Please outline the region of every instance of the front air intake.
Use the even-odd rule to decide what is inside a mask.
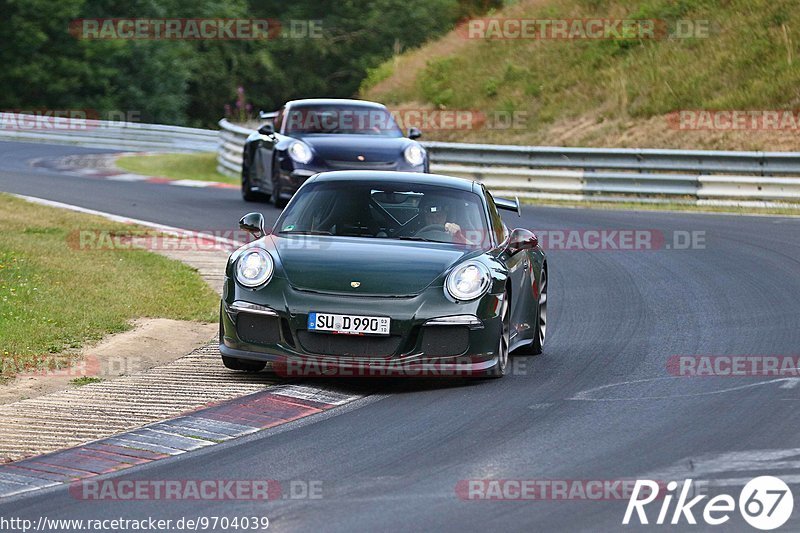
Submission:
[[[258,315],[244,312],[240,312],[237,317],[236,324],[238,337],[244,342],[258,344],[274,344],[280,342],[281,337],[280,332],[280,319],[277,317]]]

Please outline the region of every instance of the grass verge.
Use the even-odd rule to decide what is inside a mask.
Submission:
[[[82,377],[76,378],[70,381],[70,384],[76,387],[81,387],[85,385],[103,382],[103,378],[90,377],[84,376]]]
[[[73,362],[74,355],[85,343],[98,340],[106,335],[128,330],[132,319],[140,317],[158,317],[206,322],[215,321],[218,298],[196,271],[181,263],[145,250],[125,249],[79,250],[71,237],[81,230],[127,233],[137,228],[109,221],[101,218],[33,204],[0,193],[0,354],[1,380],[23,371],[62,368]]]
[[[117,159],[116,164],[119,168],[132,173],[176,179],[186,179],[230,183],[238,183],[239,179],[229,177],[217,172],[216,153],[200,153],[198,154],[166,154],[125,156]]]

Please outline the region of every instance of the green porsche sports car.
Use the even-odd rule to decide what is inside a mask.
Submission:
[[[233,252],[228,261],[220,313],[220,349],[224,365],[233,370],[260,371],[270,362],[270,370],[291,376],[504,376],[510,351],[538,355],[546,337],[548,263],[535,235],[526,229],[508,230],[497,210],[519,211],[519,202],[494,198],[481,183],[461,178],[415,173],[368,171],[340,171],[316,174],[302,185],[268,233],[261,213],[251,213],[242,218],[239,226],[257,238]]]

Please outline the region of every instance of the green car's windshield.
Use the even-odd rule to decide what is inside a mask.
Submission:
[[[483,246],[489,242],[486,218],[480,197],[476,193],[445,187],[399,183],[379,183],[343,181],[311,183],[301,189],[276,223],[275,232],[282,235],[324,235],[395,239]]]

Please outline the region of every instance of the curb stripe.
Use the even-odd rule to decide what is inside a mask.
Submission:
[[[225,401],[181,416],[76,447],[0,466],[0,499],[23,493],[82,480],[104,474],[114,472],[214,445],[328,410],[359,397],[294,385],[282,385],[268,390]]]
[[[69,476],[62,474],[57,474],[40,470],[36,470],[36,478],[60,482],[70,481],[72,478]],[[28,470],[10,465],[6,469],[11,473],[18,472],[22,475],[27,473],[30,475],[31,470],[29,468]]]
[[[70,157],[58,159],[38,159],[30,162],[32,166],[38,167],[75,176],[126,182],[143,182],[185,187],[198,188],[239,189],[239,185],[229,183],[186,179],[176,179],[160,176],[148,176],[105,168],[95,168],[69,165]],[[118,156],[128,154],[115,154],[108,156],[96,156],[95,159],[114,159]]]
[[[107,175],[106,179],[114,181],[134,182],[137,181],[147,181],[148,177],[136,174],[132,174],[128,173],[128,174]]]
[[[83,448],[88,450],[104,452],[105,451],[127,458],[138,460],[142,462],[147,462],[158,459],[164,458],[164,456],[160,454],[155,454],[151,452],[124,447],[115,446],[110,444],[106,444],[101,442],[86,444]]]

